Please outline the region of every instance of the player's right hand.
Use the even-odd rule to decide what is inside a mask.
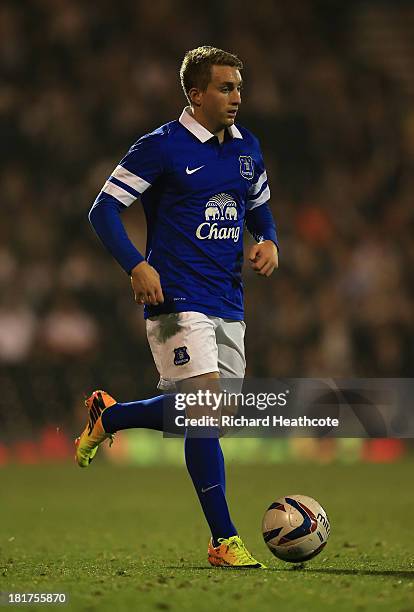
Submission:
[[[163,303],[164,299],[160,281],[160,277],[156,269],[145,261],[143,261],[133,268],[130,274],[132,288],[134,293],[135,302],[139,304],[156,305]]]

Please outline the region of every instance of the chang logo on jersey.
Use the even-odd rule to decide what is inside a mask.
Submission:
[[[200,224],[197,228],[195,236],[201,240],[224,239],[230,239],[237,243],[240,235],[240,226],[235,226],[231,227],[225,226],[220,226],[219,221],[238,221],[237,205],[233,197],[225,193],[221,193],[214,196],[208,201],[204,212],[206,221]]]

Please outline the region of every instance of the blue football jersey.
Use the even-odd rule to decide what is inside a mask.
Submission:
[[[269,202],[270,193],[259,141],[245,128],[233,125],[225,130],[224,142],[220,145],[218,138],[197,122],[186,107],[178,120],[170,122],[139,139],[131,148],[112,173],[95,202],[94,206],[98,206],[109,196],[127,208],[140,196],[147,220],[147,233],[146,260],[159,272],[165,301],[161,306],[145,306],[145,317],[167,312],[198,311],[209,315],[238,320],[243,319],[243,288],[241,274],[243,259],[243,231],[246,212]]]

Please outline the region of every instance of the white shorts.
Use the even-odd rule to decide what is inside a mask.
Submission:
[[[244,379],[246,364],[244,346],[245,325],[244,321],[237,321],[210,316],[197,312],[185,312],[165,314],[150,318],[146,321],[148,341],[160,376],[158,388],[171,391],[175,389],[175,382],[210,372],[219,372],[221,378],[231,378]]]

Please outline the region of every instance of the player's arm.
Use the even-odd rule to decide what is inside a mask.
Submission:
[[[275,223],[269,206],[270,192],[267,180],[267,175],[262,164],[260,168],[261,172],[257,176],[255,181],[249,191],[249,195],[246,206],[246,213],[245,220],[247,229],[258,243],[251,247],[249,254],[249,259],[252,269],[260,275],[269,277],[278,266],[278,252],[279,248]]]
[[[270,276],[278,266],[278,244],[275,224],[268,204],[267,203],[262,206],[246,213],[246,225],[249,231],[258,243],[251,247],[249,254],[249,259],[252,269],[262,276]]]
[[[127,155],[115,169],[103,187],[89,213],[90,223],[105,246],[131,278],[135,299],[139,303],[145,303],[155,305],[164,301],[159,275],[157,271],[146,262],[142,254],[138,251],[129,238],[121,219],[120,215],[146,190],[162,171],[162,166],[159,141],[149,135],[133,146]]]

